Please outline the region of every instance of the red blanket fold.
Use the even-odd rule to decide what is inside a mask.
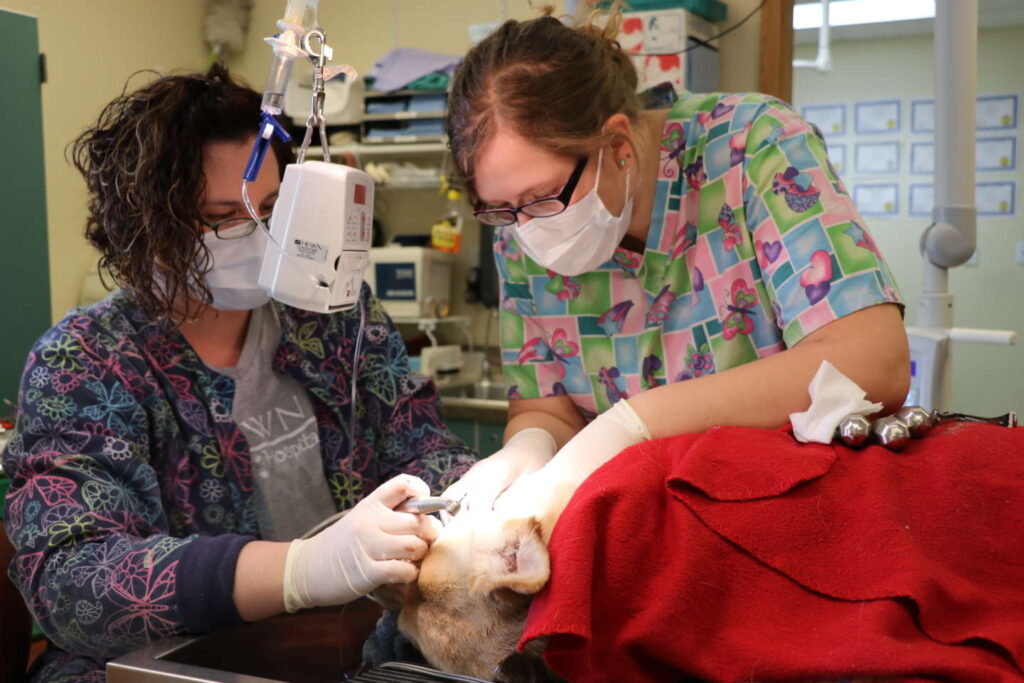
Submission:
[[[858,452],[841,446],[799,445],[788,432],[726,427],[648,443],[627,450],[593,474],[578,491],[557,524],[550,542],[552,579],[534,600],[521,644],[540,636],[551,636],[545,655],[550,667],[571,681],[666,681],[690,675],[717,681],[765,681],[862,676],[907,676],[985,682],[1024,679],[1024,430],[974,424],[942,425],[898,454],[874,446]]]

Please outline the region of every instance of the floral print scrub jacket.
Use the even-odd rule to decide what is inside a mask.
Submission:
[[[36,680],[104,680],[103,662],[159,637],[186,632],[201,632],[241,623],[231,596],[237,556],[244,544],[258,536],[255,489],[246,439],[232,417],[233,380],[206,367],[178,331],[155,323],[122,292],[91,307],[74,310],[41,338],[31,352],[22,382],[16,433],[2,457],[11,485],[6,500],[6,526],[17,551],[9,572],[53,646],[34,667]],[[410,372],[403,342],[379,303],[363,286],[367,318],[357,383],[355,447],[349,457],[350,382],[359,311],[324,315],[277,305],[283,334],[273,360],[274,370],[293,378],[307,388],[315,409],[325,476],[338,509],[349,508],[380,483],[402,472],[420,476],[437,492],[454,482],[474,462],[476,455],[444,427],[434,384]]]

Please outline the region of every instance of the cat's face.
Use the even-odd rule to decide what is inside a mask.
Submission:
[[[379,589],[374,595],[389,608],[401,608],[399,627],[416,645],[431,664],[438,669],[489,679],[493,678],[499,662],[513,652],[523,631],[531,596],[545,585],[549,576],[548,552],[542,535],[540,522],[534,518],[514,519],[489,512],[459,515],[442,530],[422,563],[417,584]]]

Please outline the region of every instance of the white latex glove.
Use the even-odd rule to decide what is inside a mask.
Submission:
[[[544,429],[533,427],[515,433],[501,450],[478,462],[458,481],[447,489],[442,496],[462,501],[462,510],[490,510],[499,496],[518,479],[543,467],[555,455],[556,445],[554,437]]]
[[[495,505],[496,509],[517,514],[531,514],[543,509],[557,490],[564,487],[573,491],[595,470],[627,448],[651,439],[650,433],[643,421],[626,400],[620,400],[607,411],[598,416],[575,436],[542,468],[531,475],[521,478],[498,499]]]
[[[397,512],[393,509],[409,498],[430,496],[429,488],[421,479],[408,475],[399,475],[380,486],[337,521],[311,538],[292,542],[287,554],[284,577],[284,602],[289,612],[311,607],[337,605],[351,601],[386,583],[408,583],[417,579],[418,567],[412,563],[425,555],[429,543],[436,538],[435,520],[428,515]]]

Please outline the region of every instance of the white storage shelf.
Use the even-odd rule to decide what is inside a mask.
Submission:
[[[444,111],[404,111],[400,112],[376,114],[364,114],[362,120],[366,122],[389,121],[415,119],[442,119],[445,115]]]
[[[409,154],[443,154],[447,149],[447,140],[438,140],[438,141],[417,143],[371,144],[330,145],[329,150],[332,156],[349,153],[359,156],[384,156],[388,155],[397,156]],[[307,154],[307,159],[320,158],[322,155],[319,147],[310,147]]]
[[[441,155],[447,151],[447,142],[395,144],[369,144],[333,145],[328,147],[333,161],[339,161],[343,155],[353,154],[360,167],[365,159],[380,157],[395,157]],[[377,183],[377,189],[410,190],[436,190],[440,188],[440,177],[434,178],[419,178]],[[321,147],[310,147],[305,158],[317,160],[322,159]]]

